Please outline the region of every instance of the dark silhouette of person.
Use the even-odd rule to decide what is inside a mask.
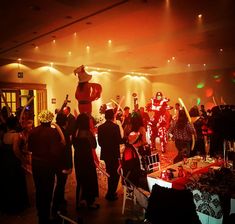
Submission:
[[[41,124],[37,127],[33,128],[29,135],[28,140],[28,147],[32,154],[32,170],[35,188],[36,188],[36,206],[38,214],[38,224],[47,224],[51,222],[50,218],[51,206],[52,199],[55,180],[56,170],[61,168],[61,161],[63,161],[64,153],[64,146],[61,142],[61,137],[56,129],[51,127],[51,123],[54,116],[52,112],[46,110],[39,113],[38,117]]]
[[[117,172],[119,166],[120,152],[120,144],[122,144],[122,140],[120,132],[119,127],[118,125],[114,123],[114,113],[113,109],[109,109],[105,111],[105,119],[106,119],[105,123],[104,123],[98,127],[98,142],[101,148],[101,154],[100,159],[105,161],[106,169],[107,173],[111,176],[108,179],[108,189],[107,193],[105,197],[108,200],[113,201],[118,199],[117,194],[116,192],[119,180],[119,176]]]

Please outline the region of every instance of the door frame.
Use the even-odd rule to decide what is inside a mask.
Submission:
[[[47,108],[47,93],[46,84],[28,83],[21,83],[5,82],[0,82],[0,90],[5,91],[13,91],[25,89],[26,90],[33,90],[34,92],[35,101],[34,104],[34,112],[35,110],[34,118],[34,122],[37,126],[38,121],[37,116],[40,111],[48,109]],[[0,102],[1,104],[1,100]]]

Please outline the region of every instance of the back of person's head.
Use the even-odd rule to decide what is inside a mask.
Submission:
[[[18,122],[17,117],[13,116],[11,116],[7,118],[6,125],[9,130],[15,130],[17,128],[17,124]]]
[[[175,108],[178,108],[176,109],[180,108],[180,104],[179,103],[175,103]]]
[[[63,109],[63,112],[67,115],[70,113],[71,109],[69,106],[65,106]]]
[[[113,109],[109,109],[105,111],[105,118],[106,120],[110,120],[114,119],[114,113]]]
[[[8,110],[6,106],[3,106],[1,110],[1,114],[5,120],[8,118],[9,114],[8,115]]]
[[[40,123],[44,125],[44,124],[49,125],[52,121],[54,117],[54,114],[51,112],[47,110],[44,110],[40,112],[38,116],[38,121],[39,119]]]
[[[82,114],[79,114],[76,121],[77,127],[79,130],[90,130],[90,120],[89,116],[85,113],[80,113]]]
[[[189,111],[190,118],[191,117],[196,117],[200,116],[199,110],[197,106],[193,106]]]
[[[135,112],[134,111],[131,115],[131,123],[132,131],[137,131],[135,132],[139,131],[139,129],[142,125],[143,127],[143,120],[140,114],[141,113]]]
[[[187,124],[188,120],[188,118],[186,114],[185,110],[180,110],[178,115],[178,119],[176,125],[177,123],[177,127],[182,128]]]
[[[56,123],[60,126],[65,126],[67,121],[67,117],[66,114],[65,114],[61,112],[59,112],[56,117]]]
[[[138,132],[132,131],[128,136],[128,142],[131,146],[132,145],[138,142],[141,138],[140,133]]]

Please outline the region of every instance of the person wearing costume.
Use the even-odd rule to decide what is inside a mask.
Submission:
[[[155,148],[155,141],[156,137],[160,137],[160,141],[161,151],[165,153],[167,141],[167,130],[169,126],[170,122],[170,115],[169,110],[173,108],[172,107],[168,105],[169,99],[165,98],[161,92],[157,92],[155,97],[151,99],[151,102],[147,104],[146,109],[148,111],[152,111],[154,112],[154,116],[151,120],[151,137],[150,135],[151,145],[154,150]]]
[[[81,66],[77,68],[74,70],[74,74],[78,76],[79,82],[76,89],[75,96],[78,102],[78,109],[80,113],[86,113],[89,115],[91,115],[92,109],[92,101],[99,99],[102,91],[102,88],[100,84],[96,83],[90,83],[89,81],[91,80],[92,76],[85,71],[84,65],[81,65]]]

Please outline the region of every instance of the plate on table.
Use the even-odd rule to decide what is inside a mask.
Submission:
[[[210,168],[216,170],[218,170],[222,167],[218,166],[211,166]]]
[[[216,161],[212,158],[206,158],[206,162],[211,163],[215,162]]]

